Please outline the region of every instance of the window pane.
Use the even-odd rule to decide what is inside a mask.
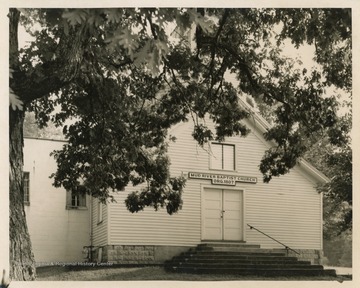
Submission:
[[[223,169],[226,170],[234,170],[235,168],[234,161],[235,157],[234,152],[234,146],[232,145],[223,145]]]
[[[223,145],[219,144],[212,143],[211,148],[212,152],[211,159],[211,168],[214,169],[223,169],[222,166],[222,146]]]
[[[79,201],[78,206],[81,207],[86,207],[86,195],[84,194],[82,194],[78,196]]]
[[[25,203],[29,203],[30,197],[29,192],[30,194],[29,188],[30,190],[29,183],[29,172],[24,172],[23,175],[23,180],[24,196],[24,201]]]
[[[71,191],[67,191],[66,194],[66,203],[67,208],[84,207],[86,208],[87,207],[86,202],[86,194],[81,193],[79,194],[75,192]]]
[[[77,195],[76,195],[72,193],[71,196],[71,206],[76,207],[78,206],[78,199]]]
[[[103,209],[103,205],[100,200],[98,203],[98,223],[102,222],[103,218],[102,220]]]
[[[71,198],[71,206],[76,207],[86,207],[86,195],[84,194],[79,194],[72,193]]]

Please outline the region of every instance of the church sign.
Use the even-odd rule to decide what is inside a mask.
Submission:
[[[249,183],[257,183],[257,178],[255,177],[241,176],[232,175],[216,174],[209,173],[193,172],[189,172],[189,178],[194,179],[202,179],[211,180],[211,183],[215,185],[224,185],[235,186],[236,182]]]

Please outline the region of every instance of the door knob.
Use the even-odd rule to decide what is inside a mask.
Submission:
[[[222,210],[221,213],[221,218],[223,218],[223,213],[224,215],[225,210]]]

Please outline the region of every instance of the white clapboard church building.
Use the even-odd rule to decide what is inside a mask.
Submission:
[[[172,176],[184,175],[188,178],[183,194],[183,209],[173,215],[168,215],[164,209],[156,212],[150,207],[141,212],[132,214],[125,207],[124,200],[133,187],[129,187],[114,195],[116,202],[105,205],[88,196],[80,198],[61,188],[54,188],[49,177],[56,169],[55,160],[48,155],[55,149],[60,149],[66,142],[51,140],[26,138],[24,146],[24,163],[25,208],[35,259],[39,266],[59,262],[85,261],[84,246],[92,246],[92,261],[122,264],[159,264],[199,244],[212,242],[256,244],[265,249],[285,249],[279,242],[299,252],[300,257],[309,258],[316,262],[322,257],[323,244],[322,229],[323,222],[322,197],[316,190],[315,186],[328,180],[325,176],[305,161],[301,160],[289,174],[273,178],[268,184],[264,183],[258,166],[264,153],[272,144],[264,139],[263,134],[269,126],[260,116],[254,115],[243,122],[252,130],[247,137],[231,137],[220,143],[212,142],[203,150],[192,137],[193,126],[192,122],[178,124],[169,131],[177,140],[169,145],[170,169]]]

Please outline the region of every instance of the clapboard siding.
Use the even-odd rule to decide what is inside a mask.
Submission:
[[[109,207],[111,209],[110,230],[110,245],[128,244],[135,245],[176,245],[193,246],[198,243],[200,235],[200,215],[198,211],[200,200],[199,195],[192,196],[184,194],[183,201],[183,208],[177,213],[172,215],[168,215],[165,209],[160,208],[156,213],[153,208],[149,207],[138,213],[131,213],[126,210],[124,202],[127,195],[133,189],[127,189],[115,196],[117,204],[110,204]]]
[[[321,249],[322,243],[321,227],[322,223],[321,206],[322,196],[316,192],[315,184],[308,179],[296,168],[286,175],[272,179],[268,184],[262,182],[262,176],[258,169],[258,165],[253,165],[260,162],[263,154],[267,147],[253,132],[246,138],[239,139],[240,157],[238,168],[238,172],[246,171],[258,177],[259,181],[255,186],[249,186],[246,190],[246,222],[291,247],[302,249]],[[247,229],[246,234],[246,239],[248,242],[261,243],[263,247],[275,248],[280,245],[257,232],[253,230]]]
[[[321,210],[322,196],[316,192],[314,182],[298,168],[293,169],[289,174],[272,179],[268,184],[262,182],[262,175],[259,170],[260,161],[269,145],[258,133],[251,133],[246,137],[234,137],[226,139],[226,143],[235,144],[236,171],[223,171],[210,169],[211,146],[207,145],[202,148],[198,146],[191,136],[193,129],[192,123],[186,123],[178,126],[169,133],[176,136],[176,141],[170,144],[169,153],[171,164],[171,176],[187,176],[189,172],[219,173],[254,177],[258,177],[258,183],[254,184],[246,183],[237,183],[238,190],[244,190],[245,216],[245,238],[248,243],[256,243],[269,248],[279,248],[278,244],[246,226],[247,223],[256,227],[289,246],[293,248],[304,249],[321,249],[322,243],[322,219]],[[128,188],[123,192],[115,195],[118,204],[110,204],[109,232],[110,238],[108,243],[112,245],[121,244],[195,245],[201,241],[201,197],[203,186],[211,186],[210,180],[188,179],[183,195],[183,208],[177,214],[169,216],[164,209],[154,212],[152,208],[147,208],[141,212],[132,214],[126,210],[124,203],[125,198],[128,193],[139,188]],[[226,189],[226,186],[214,186],[214,188]]]
[[[173,215],[168,215],[165,209],[161,209],[155,213],[154,208],[148,207],[143,211],[132,214],[124,209],[119,209],[119,205],[124,207],[124,201],[127,195],[130,191],[139,190],[139,188],[128,188],[123,192],[116,195],[115,197],[118,204],[109,206],[111,210],[110,228],[110,244],[114,245],[119,244],[163,245],[193,246],[199,243],[201,236],[201,218],[200,209],[201,201],[198,184],[192,183],[188,181],[182,198],[183,204],[182,209],[177,213]],[[180,176],[184,171],[183,167],[190,167],[195,170],[204,169],[204,162],[207,162],[206,154],[204,157],[203,149],[197,147],[196,143],[183,137],[183,134],[191,136],[191,127],[184,124],[181,135],[176,134],[177,139],[175,143],[171,143],[169,152],[171,164],[171,176]],[[184,150],[186,155],[191,151],[190,155],[184,158]],[[191,157],[191,163],[188,162]]]
[[[160,208],[156,213],[153,208],[149,207],[138,213],[131,213],[126,210],[124,202],[126,197],[129,192],[140,189],[137,187],[132,189],[128,188],[114,196],[118,204],[110,204],[108,209],[111,209],[110,230],[110,245],[126,244],[139,245],[176,245],[193,246],[198,243],[200,236],[200,214],[198,210],[200,203],[200,195],[191,195],[188,193],[184,193],[183,198],[183,208],[177,213],[172,215],[168,215],[165,209]]]
[[[103,221],[100,223],[98,223],[98,202],[99,200],[95,198],[92,198],[92,229],[93,245],[96,246],[103,246],[108,244],[108,205],[103,205],[102,213],[102,217]]]

